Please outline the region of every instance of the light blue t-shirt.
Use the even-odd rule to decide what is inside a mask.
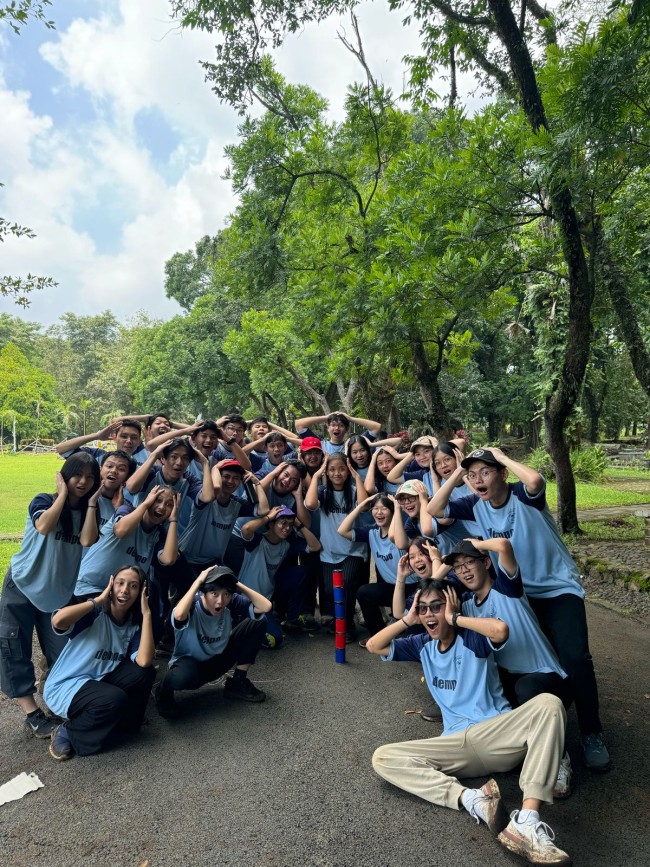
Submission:
[[[290,543],[284,539],[273,544],[263,533],[258,533],[250,540],[244,542],[245,552],[243,561],[239,574],[239,580],[246,586],[258,592],[270,600],[273,596],[275,585],[275,575],[290,550]]]
[[[334,508],[328,515],[323,507],[325,501],[326,487],[321,485],[318,490],[320,521],[320,540],[322,547],[320,559],[324,562],[335,564],[341,562],[348,556],[367,557],[367,545],[363,542],[351,541],[338,534],[338,528],[349,513],[346,511],[344,491],[334,491]],[[353,496],[352,509],[356,504],[356,490],[353,489]]]
[[[454,643],[444,651],[440,651],[438,640],[432,640],[428,634],[420,634],[392,640],[388,656],[382,657],[383,661],[419,661],[422,665],[426,683],[443,716],[443,735],[461,731],[471,725],[478,724],[510,710],[510,706],[504,697],[496,663],[492,652],[495,646],[485,637],[469,630],[458,629]]]
[[[233,617],[259,619],[265,615],[255,615],[253,604],[244,594],[234,593],[230,603],[218,617],[209,614],[204,608],[201,602],[201,594],[197,592],[187,620],[179,623],[172,614],[172,622],[175,640],[174,650],[169,663],[170,669],[179,658],[188,656],[200,662],[204,662],[221,653],[225,650],[231,635],[233,626]]]
[[[475,520],[483,538],[506,538],[511,542],[523,579],[527,595],[532,598],[550,598],[567,593],[583,598],[585,594],[580,582],[580,576],[576,565],[561,539],[545,498],[545,484],[535,497],[529,495],[522,481],[508,484],[509,494],[503,506],[496,507],[474,495],[450,501],[445,511],[445,517]],[[492,552],[491,557],[496,568],[499,558]]]
[[[164,548],[166,533],[161,524],[146,532],[141,521],[133,533],[123,538],[118,538],[113,531],[115,524],[123,517],[134,510],[133,504],[125,503],[116,512],[109,530],[92,546],[82,562],[74,589],[75,595],[81,597],[100,593],[106,588],[110,576],[123,566],[134,565],[148,572],[154,557]]]
[[[98,681],[111,672],[126,658],[136,659],[141,635],[140,627],[132,622],[130,618],[121,626],[107,612],[96,610],[86,615],[66,631],[53,630],[59,635],[70,635],[69,639],[47,677],[43,697],[49,708],[58,716],[67,717],[69,706],[79,689],[90,680]]]
[[[361,527],[352,530],[353,541],[369,543],[371,553],[378,573],[385,582],[391,584],[396,584],[398,563],[401,556],[405,555],[407,551],[397,548],[388,535],[382,536],[380,528],[376,526],[371,528]],[[406,579],[406,583],[415,583],[420,579],[413,573]]]
[[[53,530],[46,535],[39,533],[35,526],[37,519],[54,504],[55,496],[48,494],[39,494],[30,502],[21,549],[11,557],[11,575],[16,586],[38,610],[45,612],[51,612],[67,604],[73,595],[74,587],[81,561],[82,549],[79,539],[81,528],[81,511],[72,509],[72,535],[65,535],[60,520]]]
[[[255,508],[246,500],[232,495],[226,505],[222,505],[216,500],[204,505],[200,500],[192,505],[189,524],[179,540],[179,548],[184,554],[188,562],[195,564],[220,563],[231,538],[236,519],[244,523],[255,515]]]
[[[483,617],[500,619],[509,625],[509,639],[502,646],[495,650],[495,659],[500,666],[510,672],[520,674],[555,672],[563,678],[567,676],[560,664],[558,658],[549,641],[543,633],[526,597],[519,571],[512,579],[501,569],[497,567],[495,580],[489,593],[481,602],[477,601],[474,594],[468,593],[463,594],[462,613],[470,617]]]

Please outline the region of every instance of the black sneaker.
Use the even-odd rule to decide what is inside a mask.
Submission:
[[[33,736],[39,739],[49,739],[56,727],[56,723],[46,717],[43,711],[40,708],[26,716],[26,726]]]
[[[224,695],[230,698],[235,698],[250,702],[261,702],[265,700],[266,696],[265,692],[257,688],[247,677],[241,678],[230,677],[226,681],[224,687]]]
[[[320,625],[314,618],[309,615],[302,614],[295,618],[283,621],[282,628],[289,633],[299,633],[319,631]]]
[[[74,749],[68,733],[64,723],[62,723],[54,730],[49,748],[49,752],[52,758],[58,761],[64,761],[70,759],[74,754]]]
[[[180,713],[179,707],[173,696],[163,694],[161,689],[162,681],[156,688],[154,695],[154,697],[157,709],[160,716],[166,719],[173,719],[178,717]]]

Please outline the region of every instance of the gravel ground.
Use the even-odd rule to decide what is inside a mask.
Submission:
[[[623,580],[626,572],[642,573],[650,579],[650,547],[646,546],[643,540],[622,542],[578,542],[570,546],[571,552],[576,559],[595,559],[610,567],[597,574],[593,572],[582,580],[588,597],[596,601],[603,600],[627,612],[632,612],[643,617],[650,617],[650,593],[642,591],[636,585]]]

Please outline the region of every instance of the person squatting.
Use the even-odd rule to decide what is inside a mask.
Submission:
[[[383,437],[380,423],[339,412],[296,420],[294,433],[260,417],[247,421],[237,413],[188,425],[171,421],[165,413],[116,419],[101,430],[61,442],[55,449],[65,459],[50,492],[36,495],[29,505],[22,545],[11,560],[0,598],[0,679],[2,691],[24,712],[27,731],[49,742],[49,753],[56,761],[98,753],[140,728],[152,688],[159,714],[169,720],[185,712],[178,694],[224,677],[224,697],[262,703],[266,694],[247,677],[260,649],[280,648],[288,633],[334,630],[332,572],[343,572],[346,603],[346,637],[387,662],[416,661],[444,720],[442,736],[378,747],[371,765],[383,779],[432,803],[466,811],[489,828],[505,847],[533,863],[570,864],[538,810],[571,792],[571,761],[564,745],[566,710],[575,703],[585,765],[597,773],[611,766],[599,716],[597,683],[589,649],[583,590],[576,567],[558,533],[546,502],[544,477],[495,448],[474,450],[465,457],[466,437],[440,443],[433,437]],[[511,770],[521,763],[522,805],[508,819],[495,779],[474,790],[457,779]],[[34,629],[44,656],[44,710],[37,705],[32,645]],[[156,687],[155,658],[170,660]],[[115,449],[92,448],[88,443],[109,439]],[[357,603],[367,635],[359,640]],[[349,435],[352,424],[364,433]]]

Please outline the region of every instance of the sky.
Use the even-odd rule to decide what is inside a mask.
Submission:
[[[164,264],[175,252],[190,249],[201,236],[217,234],[236,205],[229,182],[222,178],[227,165],[223,147],[236,141],[240,119],[231,107],[220,104],[205,82],[198,60],[214,58],[213,39],[202,32],[182,31],[170,18],[168,0],[55,0],[48,15],[57,24],[54,32],[32,20],[18,36],[0,24],[0,196],[0,215],[34,230],[37,239],[7,239],[0,249],[0,272],[23,276],[29,272],[54,277],[58,287],[32,294],[31,306],[25,310],[0,297],[0,311],[49,325],[67,310],[87,316],[110,308],[121,322],[143,309],[152,317],[169,318],[181,309],[164,295]],[[336,39],[337,27],[352,33],[348,19],[331,19],[290,38],[276,56],[278,68],[290,81],[309,84],[328,99],[332,118],[340,118],[347,84],[362,78],[360,66]],[[375,76],[399,94],[403,88],[403,55],[417,52],[417,32],[400,24],[404,13],[389,13],[386,3],[364,3],[358,11],[365,50]]]

